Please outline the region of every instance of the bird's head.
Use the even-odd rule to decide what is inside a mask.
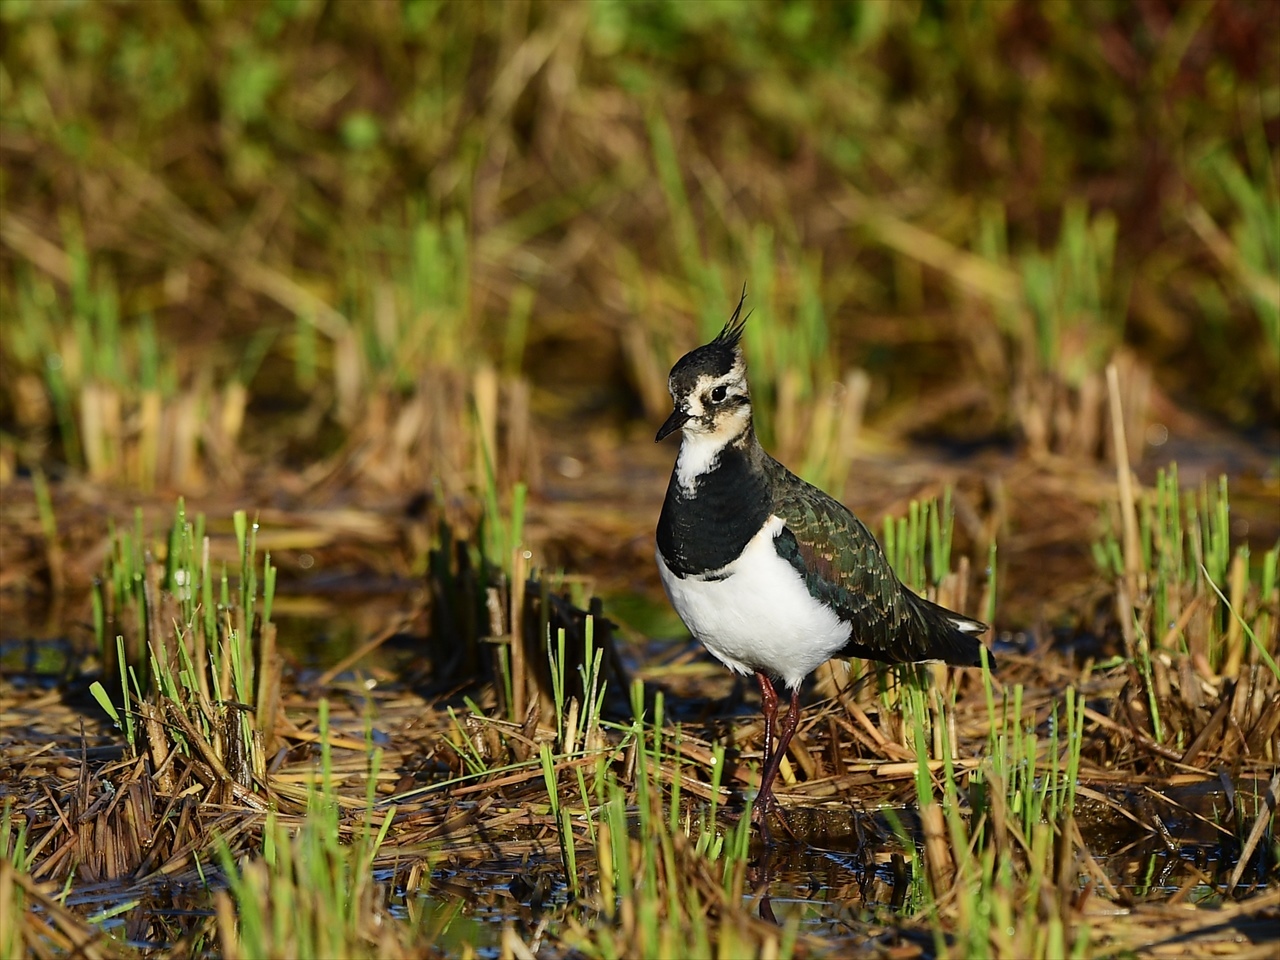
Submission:
[[[752,416],[745,360],[740,340],[747,317],[742,316],[746,287],[731,318],[713,340],[689,352],[677,362],[670,372],[668,384],[674,406],[673,411],[658,431],[655,441],[660,441],[678,429],[683,429],[686,438],[712,441],[718,446],[731,442],[749,428]]]

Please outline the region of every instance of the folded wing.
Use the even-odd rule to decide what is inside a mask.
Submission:
[[[986,625],[928,601],[903,586],[892,570],[878,542],[866,527],[842,504],[791,474],[774,461],[776,468],[785,472],[777,488],[783,492],[774,502],[774,512],[786,522],[775,541],[775,550],[801,574],[812,596],[829,606],[852,627],[851,638],[839,655],[895,662],[938,660],[961,666],[979,666],[981,644],[976,636],[987,629]]]

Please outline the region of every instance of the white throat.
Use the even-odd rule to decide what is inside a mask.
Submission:
[[[676,465],[675,478],[686,498],[694,496],[697,480],[714,468],[725,445],[725,441],[710,434],[693,434],[686,432],[682,438]]]
[[[718,420],[713,429],[708,430],[696,420],[692,420],[683,428],[680,448],[676,464],[675,478],[686,498],[694,496],[698,479],[715,468],[723,450],[750,426],[751,412],[749,405],[743,405]]]

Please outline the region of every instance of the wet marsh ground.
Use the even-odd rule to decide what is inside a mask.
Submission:
[[[278,691],[271,750],[256,761],[262,773],[213,775],[175,729],[172,744],[131,747],[88,692],[88,681],[105,677],[92,634],[92,605],[72,595],[43,624],[5,630],[3,722],[11,850],[26,851],[30,880],[6,879],[27,909],[26,942],[108,955],[124,950],[235,953],[240,935],[223,926],[214,897],[228,882],[215,865],[218,844],[256,844],[270,815],[295,825],[315,816],[313,791],[338,801],[334,836],[355,839],[372,824],[389,823],[383,842],[361,861],[376,892],[346,944],[385,955],[419,944],[444,954],[522,955],[521,950],[636,955],[698,949],[702,942],[686,928],[675,941],[631,939],[614,951],[594,938],[602,922],[600,838],[608,788],[627,798],[621,821],[642,860],[653,837],[733,839],[758,773],[761,724],[755,691],[732,678],[696,644],[620,624],[607,640],[617,669],[604,669],[598,720],[574,719],[589,699],[531,675],[523,722],[517,722],[486,632],[511,643],[511,629],[477,627],[471,657],[429,641],[442,632],[439,606],[467,604],[458,577],[387,575],[359,556],[384,554],[403,517],[363,518],[364,543],[326,534],[317,510],[310,526],[258,530],[285,558],[291,538],[312,542],[316,565],[334,567],[325,551],[340,551],[358,574],[279,585],[270,617]],[[833,674],[812,685],[780,793],[796,836],[770,851],[744,835],[740,852],[697,861],[714,875],[699,892],[706,941],[753,952],[936,954],[970,952],[971,923],[944,912],[963,886],[959,868],[984,851],[1011,868],[1037,852],[1026,832],[1052,826],[1056,835],[1041,883],[1053,884],[1062,936],[1083,953],[1219,951],[1262,956],[1275,946],[1274,744],[1280,700],[1276,679],[1257,646],[1235,678],[1200,671],[1191,654],[1153,659],[1147,679],[1114,620],[1117,584],[1095,573],[1083,581],[1055,584],[1056,596],[1092,598],[1091,630],[999,629],[993,643],[1000,670],[895,680],[890,673]],[[647,562],[622,560],[601,576],[636,623],[671,624]],[[955,815],[980,845],[930,851],[920,797],[944,797],[951,783]],[[1065,786],[1067,690],[1082,710],[1071,809],[1047,816],[1044,796]],[[1005,797],[1015,808],[989,806],[996,758],[1023,750],[1007,773],[1027,778]],[[8,529],[39,545],[35,501],[6,498]],[[1035,941],[1016,925],[982,940],[1008,956],[1054,944]],[[565,583],[557,623],[578,624],[588,582]],[[903,684],[943,695],[911,731]],[[182,759],[186,771],[162,789],[152,782],[157,749]],[[229,718],[213,704],[152,692],[153,705]],[[537,657],[542,614],[526,611],[526,654]],[[235,536],[212,534],[210,555],[235,563]],[[217,724],[208,733],[211,756],[235,755]],[[647,822],[640,809],[645,763],[655,799]],[[273,951],[326,953],[327,946],[286,940]],[[1160,684],[1161,730],[1153,729],[1150,706]],[[618,546],[647,539],[651,518]],[[1255,617],[1269,614],[1258,593],[1247,608]],[[929,874],[931,855],[948,863],[946,875]],[[755,925],[763,914],[782,924],[771,933]],[[157,532],[148,539],[157,552],[174,540]],[[27,558],[35,571],[47,561],[47,549]],[[582,667],[569,642],[569,676]],[[385,941],[385,924],[396,924],[398,941]],[[1211,602],[1198,592],[1184,610]],[[83,552],[111,555],[109,542]]]
[[[1096,5],[564,4],[60,4],[2,3],[0,299],[0,956],[46,957],[1273,956],[1279,939],[1280,283],[1276,5],[1267,3]],[[911,587],[991,624],[997,671],[836,665],[816,673],[777,788],[795,836],[766,849],[743,821],[759,774],[759,699],[689,640],[660,593],[652,534],[675,449],[653,444],[673,360],[721,327],[744,280],[754,309],[744,340],[765,446],[866,519]]]

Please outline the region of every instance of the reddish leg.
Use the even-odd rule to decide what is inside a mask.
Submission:
[[[764,757],[759,791],[753,806],[752,819],[759,823],[767,841],[771,841],[767,823],[767,815],[771,812],[778,813],[785,828],[787,823],[781,817],[773,790],[773,783],[797,726],[799,717],[799,688],[791,690],[790,708],[781,725],[781,734],[775,743],[776,718],[778,702],[777,694],[769,677],[758,671],[756,675],[761,690],[765,730]]]
[[[765,813],[776,806],[771,787],[773,777],[768,772],[774,767],[773,760],[778,697],[770,678],[762,672],[757,672],[756,676],[759,684],[762,700],[762,709],[765,726],[764,737],[762,773],[758,793],[753,806],[753,819],[763,823]]]

